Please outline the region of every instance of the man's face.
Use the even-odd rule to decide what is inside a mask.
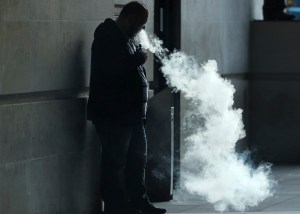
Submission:
[[[128,36],[131,38],[135,37],[141,30],[145,28],[145,25],[147,21],[148,17],[148,12],[145,11],[145,12],[139,15],[134,17],[132,16],[130,20],[130,24],[128,32]]]

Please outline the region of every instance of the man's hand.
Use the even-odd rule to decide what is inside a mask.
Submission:
[[[148,55],[146,51],[142,49],[142,46],[140,45],[138,46],[136,46],[136,52],[135,54],[137,58],[138,65],[142,65],[143,64],[147,61],[148,57]]]
[[[147,52],[143,51],[141,51],[142,54],[144,58],[145,63],[147,60],[148,56]]]

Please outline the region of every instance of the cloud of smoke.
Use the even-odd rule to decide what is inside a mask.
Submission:
[[[187,149],[183,155],[181,172],[182,184],[186,191],[194,195],[203,196],[209,202],[213,204],[216,210],[221,211],[232,209],[239,211],[243,211],[249,207],[257,206],[260,202],[273,195],[273,188],[276,182],[270,178],[271,168],[269,164],[262,164],[255,168],[246,162],[244,157],[234,151],[237,141],[245,137],[244,126],[242,120],[242,109],[233,109],[235,88],[228,80],[224,79],[219,75],[216,61],[210,60],[200,66],[194,57],[189,56],[182,52],[178,52],[169,53],[162,46],[162,42],[157,38],[153,36],[150,38],[144,30],[136,37],[143,47],[154,53],[158,57],[162,64],[161,70],[165,77],[169,86],[174,87],[181,92],[184,97],[188,100],[189,106],[185,118],[185,128],[189,135],[186,139]]]
[[[167,55],[166,54],[167,50],[162,46],[163,42],[158,38],[154,36],[148,35],[145,30],[141,30],[137,36],[136,38],[139,43],[141,44],[144,49],[148,50],[153,53],[160,59]]]

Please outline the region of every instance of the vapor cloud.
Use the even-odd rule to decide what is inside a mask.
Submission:
[[[209,202],[212,203],[217,211],[224,211],[230,209],[239,211],[243,211],[249,207],[257,206],[260,202],[273,195],[273,189],[275,181],[270,178],[271,172],[271,168],[269,164],[262,164],[255,168],[246,162],[244,157],[234,151],[237,141],[245,137],[244,125],[242,121],[242,109],[233,109],[235,90],[231,82],[221,77],[218,73],[217,61],[211,60],[201,65],[198,64],[195,58],[179,51],[171,53],[164,49],[160,40],[154,36],[149,37],[145,31],[141,31],[137,38],[143,47],[153,53],[158,57],[162,64],[161,70],[170,86],[179,90],[189,103],[189,107],[186,113],[184,127],[189,134],[185,141],[188,150],[183,155],[181,172],[182,184],[183,188],[191,194],[203,197]]]

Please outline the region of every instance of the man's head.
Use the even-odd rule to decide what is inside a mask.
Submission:
[[[117,21],[125,32],[130,38],[134,37],[140,30],[144,28],[148,18],[148,10],[145,5],[141,3],[136,1],[132,1],[124,6],[117,20]]]

